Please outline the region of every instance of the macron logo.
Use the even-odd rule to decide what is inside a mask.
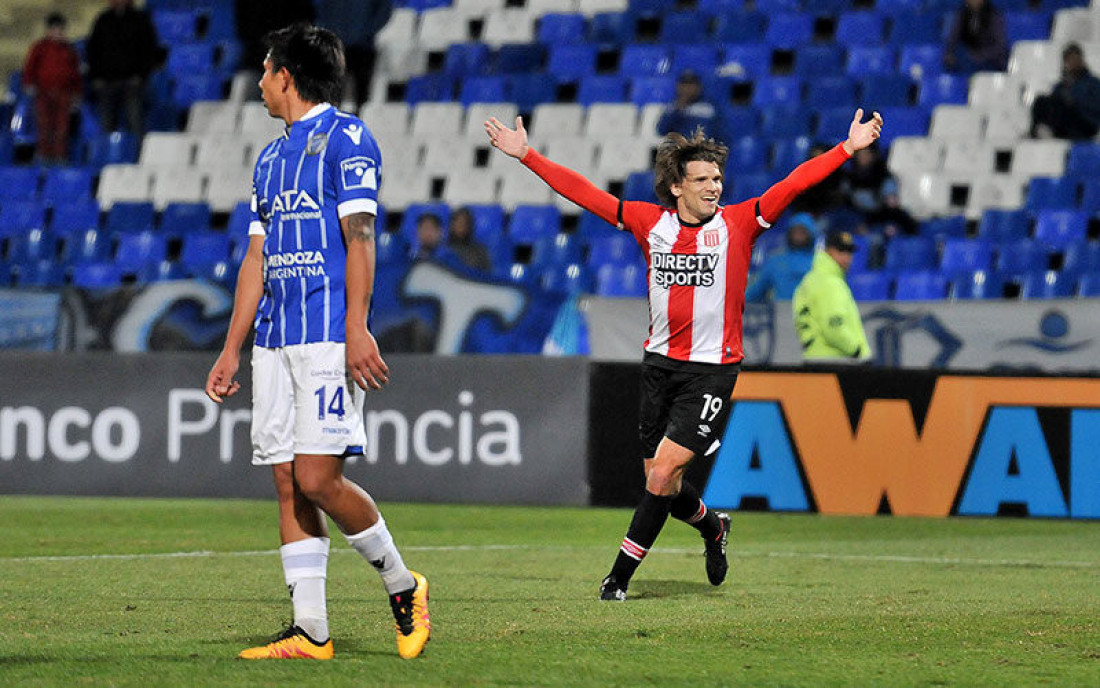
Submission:
[[[351,140],[355,146],[360,145],[363,131],[363,127],[356,125],[350,125],[343,130],[343,131]]]

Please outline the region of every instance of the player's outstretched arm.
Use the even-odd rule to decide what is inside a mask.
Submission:
[[[864,111],[860,108],[856,112],[849,129],[848,138],[842,145],[850,157],[857,151],[868,147],[879,138],[883,124],[882,116],[877,112],[873,112],[871,118],[866,122],[862,122]]]
[[[262,273],[264,236],[252,235],[249,239],[249,245],[245,257],[239,270],[234,299],[234,304],[225,344],[222,351],[208,375],[205,388],[206,394],[214,401],[220,403],[227,397],[234,395],[239,389],[240,385],[234,378],[239,366],[239,351],[250,329],[263,291],[263,277]]]
[[[494,117],[484,123],[486,131],[490,139],[492,146],[512,157],[522,160],[529,150],[527,133],[522,121],[522,117],[516,116],[516,129],[510,129]]]

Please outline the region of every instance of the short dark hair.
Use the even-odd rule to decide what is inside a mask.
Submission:
[[[676,198],[671,191],[671,185],[682,182],[686,174],[686,167],[689,162],[698,161],[714,163],[723,172],[728,158],[728,146],[707,136],[701,127],[695,130],[690,139],[676,132],[666,135],[659,145],[655,165],[655,191],[658,199],[669,207],[676,207]]]
[[[67,19],[59,12],[52,12],[45,18],[45,24],[47,28],[64,27],[67,25]]]
[[[426,222],[433,224],[442,230],[443,224],[441,217],[436,213],[428,211],[422,213],[418,216],[416,221],[417,225]]]
[[[264,38],[273,72],[285,67],[292,77],[299,96],[306,102],[315,103],[329,102],[338,103],[342,94],[345,71],[344,48],[339,38],[329,30],[303,23],[299,23],[268,33]]]

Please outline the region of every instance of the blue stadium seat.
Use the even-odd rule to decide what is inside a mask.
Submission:
[[[171,45],[190,42],[195,38],[196,28],[196,15],[192,11],[184,10],[157,9],[151,13],[158,40]]]
[[[1100,176],[1100,143],[1090,142],[1077,142],[1072,145],[1067,158],[1066,167],[1066,175],[1076,177],[1080,179]]]
[[[913,83],[907,76],[900,74],[874,76],[864,79],[860,82],[859,99],[865,110],[870,109],[881,111],[885,108],[908,107],[911,102],[911,95],[913,91]]]
[[[540,240],[556,236],[560,232],[561,214],[557,207],[550,205],[522,205],[515,208],[509,221],[507,233],[514,244],[533,244]]]
[[[740,202],[761,195],[772,185],[774,178],[772,174],[762,172],[760,173],[736,174],[731,177],[727,177],[720,202],[725,205]]]
[[[943,248],[939,269],[941,273],[952,279],[957,275],[965,273],[971,273],[977,270],[990,270],[992,266],[993,250],[992,244],[988,240],[980,239],[952,238],[944,241]]]
[[[837,23],[835,35],[836,42],[845,46],[870,45],[879,45],[883,39],[885,23],[883,17],[874,12],[866,11],[852,11],[841,14]]]
[[[0,131],[0,165],[7,165],[11,163],[13,159],[15,146],[12,134],[8,131]],[[4,122],[4,117],[0,113],[0,122]]]
[[[701,34],[705,34],[711,18],[704,12],[687,10],[664,13],[662,17],[658,40],[667,45],[684,45],[698,42]]]
[[[48,204],[55,207],[67,203],[84,200],[91,197],[92,187],[92,173],[90,169],[81,167],[63,167],[59,168],[49,168],[46,172],[42,193],[42,199]]]
[[[809,13],[793,12],[786,12],[774,13],[768,12],[770,18],[767,29],[764,35],[764,41],[767,45],[783,49],[792,49],[811,42],[813,35],[813,18]]]
[[[1078,296],[1083,297],[1100,297],[1100,273],[1090,273],[1080,275],[1078,282]]]
[[[98,228],[99,210],[98,202],[94,199],[86,199],[86,200],[67,203],[54,208],[50,224],[50,228],[55,234],[64,235]]]
[[[1085,242],[1076,242],[1065,246],[1063,256],[1063,270],[1079,274],[1092,273],[1100,274],[1100,243],[1087,241]]]
[[[647,296],[648,291],[647,274],[644,266],[636,263],[626,265],[604,264],[599,267],[596,274],[596,294],[600,296],[609,297],[634,298]]]
[[[919,87],[918,105],[930,109],[940,104],[967,104],[969,88],[969,77],[951,74],[939,74],[920,78]]]
[[[1100,213],[1100,179],[1092,176],[1086,177],[1079,174],[1073,174],[1074,178],[1082,180],[1081,186],[1082,190],[1078,208],[1089,215],[1094,216]]]
[[[623,200],[631,200],[646,201],[658,203],[654,189],[654,175],[652,171],[632,172],[627,178],[624,184],[623,195]]]
[[[506,89],[506,78],[499,76],[483,76],[481,77],[468,77],[463,79],[459,97],[460,102],[466,106],[475,103],[493,103],[504,102],[508,100]]]
[[[777,172],[785,174],[792,170],[807,159],[811,141],[810,136],[800,136],[796,137],[776,140],[772,147],[771,168]]]
[[[1023,279],[1021,285],[1021,297],[1028,299],[1043,299],[1066,298],[1073,296],[1076,288],[1077,276],[1053,270],[1047,270],[1026,275]]]
[[[769,74],[771,63],[771,52],[767,47],[760,44],[752,44],[738,45],[727,45],[722,48],[722,61],[719,67],[719,72],[722,77],[732,79],[739,82],[754,80],[758,78],[766,78]]]
[[[716,17],[727,13],[743,11],[746,4],[747,0],[699,0],[696,4],[697,9],[711,15]]]
[[[529,264],[544,271],[548,268],[571,264],[580,264],[583,260],[583,242],[575,234],[559,233],[552,236],[541,237],[534,243],[531,259]]]
[[[935,218],[921,222],[919,229],[919,234],[939,241],[950,239],[962,239],[966,237],[967,231],[966,217],[962,215],[956,215],[947,217]]]
[[[508,237],[502,233],[494,237],[483,240],[489,252],[492,269],[494,272],[501,266],[506,266],[510,265],[514,262],[516,250],[514,246]]]
[[[730,174],[738,175],[750,172],[762,171],[768,164],[768,145],[766,141],[755,135],[743,135],[728,138],[726,142],[729,148],[729,155],[727,165],[727,169]]]
[[[100,134],[86,141],[82,160],[91,167],[98,170],[107,164],[135,163],[138,158],[139,147],[136,137],[129,132],[117,131]]]
[[[858,78],[866,78],[871,76],[892,75],[896,73],[897,54],[895,49],[891,46],[881,45],[858,45],[850,48],[847,52],[847,60],[845,69],[848,74]]]
[[[81,232],[72,233],[63,238],[62,243],[60,258],[63,263],[69,265],[74,265],[79,263],[103,261],[108,259],[110,255],[111,243],[106,233],[92,229]]]
[[[1004,12],[1005,31],[1009,44],[1025,40],[1045,40],[1050,38],[1052,14],[1048,12],[1018,11]]]
[[[37,137],[35,125],[35,117],[33,107],[33,99],[26,97],[18,97],[14,104],[10,122],[10,132],[14,146],[32,146],[36,143]]]
[[[546,291],[553,294],[572,294],[591,293],[594,288],[592,273],[581,263],[574,263],[570,264],[554,265],[544,270],[539,279],[540,286]]]
[[[107,233],[114,233],[128,231],[139,231],[153,228],[155,224],[155,210],[152,202],[116,202],[111,207],[107,214],[104,228]]]
[[[640,251],[637,244],[629,232],[616,232],[612,234],[597,236],[588,242],[589,248],[587,264],[594,269],[606,264],[623,265],[640,261]]]
[[[756,131],[760,124],[758,110],[750,107],[731,107],[720,110],[719,115],[721,121],[720,128],[724,135],[727,142],[734,140],[742,136],[748,135]]]
[[[1070,177],[1049,178],[1045,177],[1037,177],[1030,180],[1027,190],[1024,207],[1034,212],[1049,209],[1070,209],[1077,207],[1077,179]]]
[[[586,21],[584,15],[577,13],[547,13],[538,18],[537,39],[540,43],[550,45],[580,42],[584,38],[586,30]]]
[[[797,104],[792,105],[778,105],[762,108],[762,116],[760,134],[766,138],[774,139],[807,135],[811,132],[812,116],[812,111]]]
[[[586,106],[595,103],[618,103],[626,100],[628,83],[625,77],[617,75],[590,75],[581,79],[577,95],[577,102]]]
[[[167,258],[167,240],[164,235],[151,230],[135,232],[125,232],[118,236],[115,252],[115,264],[126,274],[138,274],[149,265],[158,264]]]
[[[885,121],[889,121],[890,125],[884,128],[879,141],[880,147],[887,149],[896,137],[903,136],[923,136],[927,134],[929,123],[929,115],[927,110],[919,107],[889,107],[879,110]]]
[[[1003,275],[1021,275],[1033,272],[1047,270],[1049,263],[1049,254],[1047,248],[1038,242],[1025,238],[1008,243],[1001,244],[998,250],[997,265],[997,271]]]
[[[584,210],[580,215],[576,232],[586,245],[590,245],[592,241],[600,237],[617,236],[622,233],[613,224],[609,224],[596,215]]]
[[[625,77],[644,76],[657,76],[669,73],[670,61],[669,53],[663,46],[636,44],[625,46],[621,52],[619,68],[619,73]]]
[[[896,272],[908,270],[927,270],[935,268],[937,263],[935,242],[927,237],[914,236],[916,237],[897,237],[891,240],[886,246],[885,265],[886,269]]]
[[[791,76],[758,77],[754,85],[752,97],[752,105],[759,107],[765,107],[778,105],[789,106],[799,106],[802,101],[803,80],[799,77]]]
[[[844,51],[841,46],[833,44],[824,44],[822,45],[807,45],[799,47],[795,52],[794,74],[804,78],[823,77],[835,77],[841,72],[844,59]]]
[[[549,54],[548,63],[546,71],[560,83],[577,81],[586,76],[596,74],[597,46],[589,44],[562,44],[552,46]]]
[[[243,47],[241,43],[234,38],[227,38],[229,39],[219,40],[215,47],[215,61],[216,69],[224,78],[229,79],[241,68],[241,59],[243,56]]]
[[[169,52],[166,67],[171,76],[178,79],[183,76],[208,73],[213,69],[214,61],[214,45],[209,43],[192,43],[172,46]]]
[[[455,80],[450,76],[443,74],[426,74],[412,77],[406,82],[405,93],[405,101],[410,105],[415,105],[421,102],[448,102],[453,100],[455,88]]]
[[[889,299],[892,286],[892,278],[890,274],[882,271],[875,272],[851,273],[846,277],[853,296],[857,302],[862,301],[880,301]]]
[[[177,202],[168,204],[162,212],[159,227],[161,232],[172,237],[181,237],[189,233],[210,230],[212,212],[209,206],[203,202]]]
[[[64,285],[66,277],[65,267],[55,260],[42,260],[29,264],[16,266],[17,274],[16,284],[21,287],[56,287]]]
[[[677,76],[685,70],[691,70],[701,75],[714,73],[719,63],[720,51],[716,45],[702,44],[682,45],[678,44],[673,46],[671,62],[670,74]]]
[[[1026,210],[1018,210],[988,209],[982,213],[977,232],[979,237],[985,238],[996,244],[1005,244],[1022,239],[1027,238],[1030,228],[1030,218]]]
[[[431,213],[439,217],[444,227],[449,224],[450,208],[446,203],[420,203],[408,206],[403,213],[398,233],[411,245],[416,245],[416,226],[421,216],[427,213]]]
[[[398,265],[409,261],[409,247],[407,242],[397,233],[383,231],[376,234],[375,252],[376,262],[380,265]]]
[[[483,242],[504,235],[504,211],[502,207],[497,205],[470,205],[464,207],[472,214],[473,226],[473,236],[478,240]]]
[[[1083,212],[1074,210],[1042,210],[1037,214],[1035,230],[1035,240],[1053,249],[1062,249],[1071,244],[1085,240],[1088,222],[1088,218]]]
[[[675,4],[664,0],[628,0],[628,4],[627,11],[636,16],[641,17],[657,17],[673,8]]]
[[[902,14],[918,11],[923,7],[924,0],[877,0],[874,4],[874,11],[883,16],[893,17]]]
[[[820,141],[838,142],[846,139],[855,110],[849,106],[843,106],[834,108],[823,109],[816,113],[817,117],[813,132]]]
[[[805,102],[808,107],[817,110],[845,106],[850,106],[854,113],[854,106],[857,100],[855,83],[851,78],[843,76],[812,78],[808,84]]]
[[[194,274],[205,266],[222,261],[228,261],[230,257],[230,241],[227,233],[207,230],[189,233],[183,236],[179,262],[190,274]]]
[[[593,15],[588,25],[588,42],[596,44],[603,44],[622,45],[634,41],[636,16],[626,12],[601,12]]]
[[[791,13],[800,11],[802,8],[802,0],[754,0],[754,6],[756,10],[770,15],[779,12],[787,12]]]
[[[947,297],[948,278],[936,270],[917,270],[915,271],[903,271],[897,275],[895,288],[894,299],[899,301],[930,300],[940,300]]]
[[[32,230],[40,230],[45,228],[45,207],[42,202],[35,200],[11,200],[4,202],[0,209],[0,235],[10,235],[26,233]]]
[[[241,201],[234,206],[229,215],[227,225],[227,233],[235,237],[246,237],[248,233],[251,217],[250,203],[247,201]],[[383,227],[378,227],[380,232]]]
[[[630,79],[629,90],[629,98],[630,102],[640,107],[652,103],[669,103],[674,99],[676,86],[674,76],[649,76],[647,77],[635,77]]]
[[[0,204],[12,201],[29,201],[37,199],[40,173],[39,168],[31,166],[6,166],[0,168]]]
[[[967,275],[959,275],[951,282],[950,297],[956,299],[994,299],[1003,297],[1004,289],[1004,277],[998,273],[987,271],[976,271]]]
[[[927,12],[915,12],[901,13],[892,18],[887,40],[888,44],[901,46],[918,44],[929,45],[936,43],[942,44],[945,38],[944,33],[943,13],[929,11]],[[942,63],[935,68],[937,72],[942,71]]]
[[[204,13],[207,19],[207,25],[203,36],[206,40],[217,41],[235,40],[237,37],[235,16],[233,7],[231,3],[217,1],[208,8]]]
[[[16,265],[28,265],[43,260],[56,260],[59,250],[59,238],[49,232],[39,229],[36,229],[12,236],[9,240],[6,255],[8,263]]]
[[[898,72],[902,74],[907,75],[916,80],[941,74],[943,69],[942,65],[943,51],[942,44],[906,44],[901,46],[899,56]]]
[[[456,43],[449,46],[445,52],[442,70],[447,75],[458,78],[467,76],[483,74],[490,64],[491,51],[486,44],[477,42],[469,42],[467,43]]]
[[[109,262],[98,261],[75,264],[72,270],[72,284],[77,287],[88,289],[105,289],[120,286],[122,279],[122,270],[114,264]]]
[[[556,101],[557,93],[557,84],[555,78],[549,74],[531,74],[527,75],[513,75],[508,79],[512,98],[520,112],[529,112],[538,104]]]
[[[737,11],[723,13],[716,16],[714,27],[714,41],[720,44],[750,44],[758,42],[767,27],[768,21],[766,16],[759,12]]]
[[[546,48],[538,43],[520,43],[516,44],[504,44],[497,49],[491,59],[491,73],[500,74],[527,73],[541,71],[546,61]]]
[[[223,96],[223,77],[215,72],[209,71],[204,73],[187,73],[179,75],[176,79],[172,89],[172,104],[181,108],[187,108],[197,101],[222,100]]]

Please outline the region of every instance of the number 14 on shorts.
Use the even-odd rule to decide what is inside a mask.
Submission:
[[[342,420],[345,414],[344,402],[345,400],[345,390],[343,386],[333,386],[331,394],[327,393],[328,388],[321,386],[314,393],[318,400],[318,420],[325,420],[327,414],[331,414]]]

